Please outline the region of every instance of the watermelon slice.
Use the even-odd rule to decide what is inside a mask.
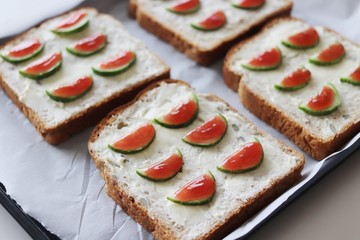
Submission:
[[[308,114],[317,116],[326,115],[331,113],[335,111],[341,104],[341,100],[338,92],[336,88],[333,84],[329,83],[328,84],[324,86],[322,90],[314,97],[310,99],[307,103],[303,104],[300,105],[299,108]]]
[[[235,6],[233,7],[249,10],[255,10],[260,8],[264,5],[266,1],[264,0],[236,0],[232,2],[232,6]]]
[[[358,67],[351,75],[346,77],[342,77],[341,80],[343,82],[349,83],[356,86],[360,86],[360,67]]]
[[[113,76],[122,73],[126,71],[135,63],[136,59],[136,55],[134,52],[130,51],[122,51],[119,53],[114,57],[102,63],[98,66],[96,67],[92,67],[93,71],[97,74],[103,76]]]
[[[226,23],[226,16],[223,11],[217,11],[206,17],[204,19],[197,23],[192,23],[191,26],[196,29],[204,31],[212,31],[217,30],[224,26]]]
[[[62,57],[61,53],[57,52],[57,53],[50,54],[43,57],[33,62],[21,70],[19,71],[22,76],[33,79],[38,80],[48,77],[52,75],[57,71],[60,69],[62,61]]]
[[[179,14],[186,14],[193,13],[199,10],[200,6],[200,0],[179,0],[174,3],[174,4],[167,8],[168,11]]]
[[[69,34],[81,31],[87,27],[89,23],[89,19],[87,13],[81,10],[76,12],[71,15],[66,19],[65,19],[56,26],[52,31],[53,32],[57,34]]]
[[[245,144],[239,151],[238,151],[233,154],[226,159],[221,165],[217,166],[217,169],[223,172],[228,173],[234,173],[232,174],[247,172],[255,169],[259,167],[263,161],[264,155],[262,146],[260,142],[256,141]]]
[[[272,70],[278,68],[281,64],[282,60],[282,56],[281,52],[279,48],[276,47],[266,51],[258,56],[249,61],[248,63],[242,64],[243,67],[249,70],[257,71],[261,71]]]
[[[309,59],[309,62],[315,65],[321,66],[325,66],[337,64],[337,63],[341,62],[345,55],[345,50],[344,46],[340,43],[339,44],[338,42],[331,45],[325,49],[315,56]]]
[[[149,123],[146,123],[141,125],[131,132],[117,140],[115,143],[111,144],[108,145],[110,149],[116,152],[117,152],[125,154],[131,154],[143,151],[145,149],[150,146],[154,139],[156,134],[155,129],[153,125]]]
[[[38,39],[30,39],[22,42],[18,44],[12,48],[6,53],[5,54],[1,54],[1,57],[6,61],[13,63],[19,63],[25,61],[38,55],[43,50],[44,46],[44,44]]]
[[[143,169],[139,169],[135,172],[140,176],[148,180],[156,182],[161,182],[169,180],[175,176],[181,169],[183,164],[183,160],[181,152],[178,150],[177,152],[167,157],[166,159],[159,162],[153,164],[147,168]]]
[[[198,100],[195,94],[193,92],[191,97],[174,108],[168,113],[162,116],[158,117],[154,119],[157,123],[165,127],[170,128],[180,128],[185,127],[191,124],[197,117],[199,111]]]
[[[305,87],[309,82],[311,78],[311,72],[305,68],[301,67],[289,75],[285,77],[282,81],[274,86],[277,89],[283,91],[294,91]]]
[[[84,76],[84,77],[79,78],[76,82],[69,85],[62,86],[50,91],[46,91],[46,93],[49,97],[55,101],[62,102],[70,102],[75,100],[81,97],[87,93],[91,88],[93,84],[93,80],[92,77],[88,76]]]
[[[71,46],[70,46],[66,48],[68,52],[72,54],[77,56],[84,57],[92,55],[104,49],[107,44],[107,38],[105,34],[99,33],[100,34],[95,34],[93,35],[80,40]]]
[[[216,184],[215,179],[210,171],[202,175],[189,182],[176,191],[172,197],[167,197],[167,199],[175,203],[189,206],[202,205],[209,203],[213,198],[215,194],[216,190]]]
[[[189,144],[194,146],[205,147],[209,147],[213,146],[217,144],[222,140],[226,133],[227,129],[228,126],[227,121],[223,115],[219,114],[207,121],[193,130],[188,133],[184,138],[183,136],[183,141]]]
[[[320,37],[319,37],[318,33],[315,29],[311,27],[301,32],[295,34],[282,41],[282,44],[287,47],[295,49],[306,49],[316,47],[319,42]]]

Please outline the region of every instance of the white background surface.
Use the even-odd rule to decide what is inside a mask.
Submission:
[[[360,155],[359,151],[328,176],[292,204],[257,233],[250,238],[253,239],[356,239],[360,236],[358,224],[360,216],[358,204],[360,199],[359,194],[360,185],[359,162]],[[295,16],[303,18],[312,24],[320,24],[329,26],[355,40],[360,38],[360,31],[352,24],[360,21],[360,5],[357,0],[351,1],[332,0],[330,5],[326,0],[308,1],[299,1],[295,5]],[[169,46],[162,44],[159,55],[169,63],[173,68],[172,74],[177,78],[187,80],[193,83],[198,90],[203,91],[211,87],[221,96],[240,109],[241,107],[235,94],[224,88],[221,78],[221,63],[216,63],[211,69],[201,68],[187,59],[181,54],[175,51]],[[35,132],[30,124],[22,116],[16,111],[11,113],[13,120],[23,123],[20,127],[29,140],[35,143],[27,146],[29,150],[34,146],[41,146],[40,150],[49,148],[42,143],[40,138]],[[110,12],[115,16],[120,16],[121,21],[126,16],[120,12],[126,11],[125,4],[118,5],[116,1],[91,2],[98,6],[100,11],[109,11],[109,6],[117,4]],[[129,22],[126,27],[139,38],[146,38],[146,42],[156,53],[158,49],[157,39],[142,31],[137,31],[137,25],[133,22]],[[8,216],[1,209],[0,214],[0,233],[19,234],[18,230],[12,230],[16,225],[10,221]],[[88,132],[82,134],[70,142],[64,144],[58,149],[70,152],[74,150],[70,145],[80,139],[86,139]],[[7,114],[13,107],[4,96],[0,96]],[[1,235],[5,239],[24,239],[23,235],[8,237]],[[2,10],[2,17],[7,16],[11,11]],[[52,224],[56,225],[57,218],[49,218]],[[16,141],[16,138],[8,137],[7,141]],[[52,153],[59,154],[56,149],[51,148]],[[60,162],[49,164],[50,165],[61,166]],[[257,121],[253,116],[249,115],[250,120]],[[19,151],[17,155],[27,153]],[[181,67],[174,67],[181,62]],[[11,190],[15,195],[15,187]],[[22,188],[20,183],[16,188]],[[39,204],[37,208],[44,207]],[[265,126],[265,131],[270,129]],[[80,167],[84,167],[80,161]],[[36,196],[36,191],[32,197]],[[32,208],[27,210],[31,212]]]

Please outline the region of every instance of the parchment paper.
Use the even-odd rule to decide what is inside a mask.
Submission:
[[[0,125],[2,129],[0,133],[0,181],[7,187],[7,193],[20,204],[25,212],[35,218],[48,229],[63,239],[152,239],[151,235],[144,230],[128,216],[108,197],[104,188],[104,182],[101,178],[87,151],[87,141],[92,129],[87,130],[64,143],[55,147],[45,143],[29,122],[0,89]],[[251,114],[241,105],[237,95],[224,85],[221,72],[222,62],[220,61],[207,68],[199,66],[169,45],[161,41],[143,30],[131,19],[127,15],[127,1],[110,0],[106,1],[86,1],[82,5],[97,7],[99,11],[111,14],[123,22],[127,29],[135,36],[143,40],[151,50],[155,52],[172,67],[172,78],[181,79],[190,83],[200,92],[209,92],[217,94],[231,104],[256,125],[294,148],[300,150],[279,133],[259,120]],[[304,19],[311,24],[318,24],[330,27],[356,41],[360,41],[360,31],[356,24],[360,23],[360,3],[356,0],[334,0],[330,1],[322,0],[305,1],[297,0],[292,15]],[[334,153],[328,160],[318,162],[306,155],[306,163],[302,181],[233,232],[225,239],[235,239],[243,236],[253,229],[292,196],[303,189],[305,185],[328,170],[325,165],[335,165],[344,158],[343,154]],[[43,10],[35,16],[28,12],[21,12],[23,19],[31,19],[33,24],[53,15],[63,12],[81,1],[68,1],[66,7],[62,1],[40,2],[47,3]],[[12,19],[14,12],[0,10],[0,37],[4,37],[20,31],[26,27],[30,27],[30,22],[20,26],[11,21],[4,23],[4,19]],[[352,149],[344,149],[345,153],[354,150],[354,144],[359,143],[360,133],[346,146]],[[29,2],[26,0],[17,0],[16,2]]]

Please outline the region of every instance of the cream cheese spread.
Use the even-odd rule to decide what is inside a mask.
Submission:
[[[261,133],[251,124],[239,114],[229,109],[226,104],[209,99],[208,95],[198,94],[200,110],[198,118],[190,126],[179,129],[168,129],[154,123],[156,134],[154,142],[144,152],[128,155],[123,155],[112,151],[107,146],[123,135],[131,131],[144,122],[152,122],[154,118],[167,112],[187,97],[192,90],[188,87],[176,84],[163,84],[159,87],[151,90],[147,94],[116,117],[112,124],[102,129],[98,138],[95,142],[90,143],[89,147],[97,154],[99,158],[106,162],[106,168],[115,179],[122,183],[126,184],[130,195],[143,205],[149,211],[150,217],[161,219],[165,224],[172,225],[179,230],[179,239],[193,239],[212,228],[215,223],[224,221],[226,216],[268,187],[274,181],[287,175],[291,169],[297,165],[298,157],[284,151],[276,140],[267,135]],[[170,202],[165,198],[172,195],[181,186],[208,171],[212,172],[216,179],[217,188],[215,197],[209,204],[201,206],[184,206]],[[258,169],[247,173],[239,174],[227,174],[217,170],[216,166],[222,163],[224,159],[239,149],[247,142],[254,141],[254,137],[258,138],[264,148],[265,156],[263,163]],[[218,113],[223,114],[228,122],[228,130],[223,140],[215,146],[207,148],[194,147],[185,143],[181,140],[185,134],[200,124],[216,115]],[[174,178],[166,182],[156,183],[143,179],[136,174],[136,169],[146,167],[176,151],[177,147],[183,153],[184,165],[182,169]]]
[[[34,111],[44,124],[45,128],[54,128],[71,117],[91,107],[93,107],[116,93],[133,86],[137,83],[147,78],[159,75],[166,71],[167,67],[160,60],[147,50],[144,44],[130,35],[118,21],[106,15],[99,14],[92,10],[87,10],[90,21],[89,27],[79,33],[63,36],[59,36],[49,31],[67,16],[61,16],[46,22],[38,28],[31,30],[9,45],[3,50],[5,51],[23,40],[31,38],[38,38],[45,42],[45,47],[41,56],[59,51],[62,52],[63,60],[61,70],[50,77],[37,81],[25,78],[20,75],[18,71],[32,61],[32,59],[23,63],[14,65],[6,62],[0,59],[0,70],[3,80],[14,90],[21,102]],[[52,100],[46,95],[45,91],[74,82],[80,77],[85,75],[92,75],[94,82],[92,89],[86,95],[75,101],[63,104]],[[130,50],[135,52],[137,56],[137,62],[127,71],[119,75],[112,77],[103,77],[93,74],[91,68],[112,57],[122,50]],[[105,49],[95,55],[85,58],[72,55],[64,49],[78,40],[96,33],[101,33],[107,34],[108,43]]]
[[[360,97],[360,89],[349,84],[340,82],[340,78],[350,75],[359,65],[360,61],[360,48],[348,40],[333,32],[322,27],[315,27],[320,37],[320,43],[314,48],[306,50],[295,50],[287,48],[281,44],[281,40],[285,39],[289,36],[302,31],[310,27],[310,26],[303,22],[298,20],[288,20],[277,24],[263,34],[249,42],[231,57],[229,66],[232,72],[245,76],[240,80],[245,82],[247,86],[259,96],[270,102],[274,106],[281,111],[290,119],[301,124],[312,134],[319,136],[325,140],[333,137],[348,125],[360,121],[359,101]],[[320,91],[325,84],[330,82],[335,85],[340,94],[342,103],[338,110],[330,115],[322,116],[312,116],[301,111],[298,107],[301,104],[306,102]],[[240,65],[261,53],[276,46],[280,48],[283,56],[282,64],[278,69],[269,71],[259,72],[246,70]],[[310,83],[304,88],[300,90],[292,92],[285,92],[279,91],[274,88],[274,84],[278,83],[285,77],[302,66],[310,70],[312,75]],[[317,66],[308,62],[307,60],[335,42],[339,42],[343,44],[346,50],[346,57],[338,64],[330,66]]]
[[[165,9],[175,3],[172,1],[142,0],[137,0],[137,5],[141,10],[171,31],[175,32],[187,41],[198,47],[203,51],[210,50],[220,45],[227,39],[232,39],[240,34],[245,32],[254,25],[270,16],[275,12],[279,11],[289,5],[289,0],[267,0],[265,5],[259,9],[255,11],[240,9],[233,7],[231,0],[205,0],[201,2],[200,10],[192,14],[175,14]],[[218,10],[222,10],[227,17],[227,22],[225,26],[216,31],[206,32],[197,30],[191,27],[191,23],[196,23]]]

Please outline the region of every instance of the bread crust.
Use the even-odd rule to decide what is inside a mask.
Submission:
[[[199,47],[189,42],[177,33],[176,30],[168,28],[141,9],[141,7],[136,6],[136,0],[131,0],[129,4],[129,9],[130,15],[134,15],[136,12],[136,18],[140,26],[158,37],[162,40],[169,43],[189,57],[198,63],[204,65],[210,65],[225,55],[226,51],[234,44],[251,36],[260,30],[263,25],[267,22],[278,17],[290,15],[292,8],[292,3],[290,0],[288,5],[281,9],[262,19],[258,22],[247,27],[247,29],[235,36],[223,39],[219,44],[212,49],[208,50],[203,50]]]
[[[316,160],[322,160],[336,150],[340,148],[360,131],[360,121],[348,124],[343,131],[337,134],[332,138],[324,140],[320,139],[296,121],[285,114],[260,96],[254,93],[240,80],[239,91],[239,96],[241,101],[246,108],[255,115],[283,134]]]
[[[231,215],[226,217],[223,222],[218,223],[217,225],[213,226],[212,230],[196,239],[199,240],[204,240],[221,239],[225,237],[256,213],[269,204],[294,184],[300,180],[302,167],[299,166],[282,179],[273,183],[270,187],[263,191],[255,197],[248,200],[245,206],[243,206],[235,211]],[[120,183],[105,172],[103,174],[105,179],[107,192],[110,197],[131,217],[154,236],[158,240],[178,239],[175,234],[168,226],[158,219],[149,217],[147,209],[137,202],[126,191],[126,185]]]
[[[113,109],[133,99],[138,93],[149,85],[160,80],[165,79],[170,77],[170,69],[168,66],[165,71],[150,78],[144,79],[132,86],[114,94],[108,98],[74,115],[65,121],[54,127],[48,128],[44,124],[39,117],[36,112],[29,108],[23,103],[22,103],[17,95],[11,87],[5,81],[1,73],[0,74],[0,85],[6,94],[15,104],[19,109],[30,121],[34,125],[36,129],[47,142],[51,144],[56,145],[66,140],[75,134],[84,130],[89,127],[94,125],[98,122]],[[54,17],[46,20],[29,30],[4,43],[0,48],[1,50],[7,45],[11,44],[22,38],[27,33],[38,27],[42,24],[59,16]],[[96,11],[96,9],[89,7],[84,7],[78,9],[69,11],[63,14],[64,15],[77,10],[89,10]]]
[[[242,75],[238,73],[234,73],[231,69],[231,62],[232,56],[242,48],[243,46],[257,38],[262,36],[262,34],[266,33],[269,29],[275,25],[276,25],[283,21],[294,20],[304,21],[303,20],[288,16],[283,16],[278,18],[274,19],[266,24],[258,33],[244,40],[239,42],[230,49],[227,53],[224,60],[223,69],[223,78],[226,85],[235,92],[238,92],[239,86],[240,80],[241,82]]]
[[[357,133],[360,132],[360,121],[349,124],[344,128],[342,132],[337,134],[332,138],[324,140],[320,139],[315,135],[306,130],[306,128],[300,124],[294,119],[290,118],[284,113],[271,104],[265,99],[251,91],[242,80],[243,75],[234,72],[230,69],[232,56],[249,42],[261,36],[272,27],[284,21],[295,20],[304,22],[303,20],[292,17],[284,17],[274,20],[269,23],[256,35],[232,47],[225,57],[223,68],[223,75],[226,85],[234,91],[238,92],[241,101],[248,110],[261,119],[283,134],[316,160],[321,160],[323,159],[336,150],[339,149]],[[326,28],[326,30],[333,32],[342,37],[340,34],[330,29]],[[353,44],[359,46],[356,42],[350,41]]]
[[[162,82],[182,84],[189,86],[187,83],[177,80],[167,79],[151,85],[145,89],[131,102],[114,110],[97,125],[90,137],[89,144],[89,151],[100,172],[100,174],[105,180],[108,195],[129,215],[133,218],[146,229],[153,234],[154,237],[159,240],[180,239],[168,226],[169,225],[158,219],[149,217],[148,211],[126,191],[126,184],[118,181],[107,171],[105,164],[91,149],[90,144],[97,140],[102,129],[116,119],[116,117],[137,101],[141,99],[147,92],[154,88],[159,87]],[[274,182],[267,188],[257,195],[248,200],[246,204],[227,216],[224,216],[224,221],[216,223],[212,230],[196,239],[200,240],[221,239],[239,226],[257,212],[270,203],[300,179],[305,160],[303,155],[288,147],[278,140],[279,145],[285,152],[294,154],[299,159],[296,166],[284,177]],[[214,95],[208,95],[207,99],[225,103],[233,112],[238,112],[222,99]],[[262,131],[258,130],[260,134],[264,134]],[[250,125],[254,126],[251,122]]]
[[[130,0],[128,4],[128,13],[130,17],[135,18],[136,18],[136,13],[137,9],[136,0]]]
[[[59,144],[68,139],[75,134],[80,132],[97,123],[113,109],[128,102],[133,98],[143,89],[149,85],[160,80],[167,78],[171,75],[169,71],[153,78],[149,78],[139,83],[116,94],[96,105],[84,110],[70,118],[66,121],[54,128],[46,128],[36,113],[21,102],[16,94],[3,80],[0,74],[0,85],[6,94],[14,103],[19,109],[30,121],[45,140],[49,143],[55,145]]]

